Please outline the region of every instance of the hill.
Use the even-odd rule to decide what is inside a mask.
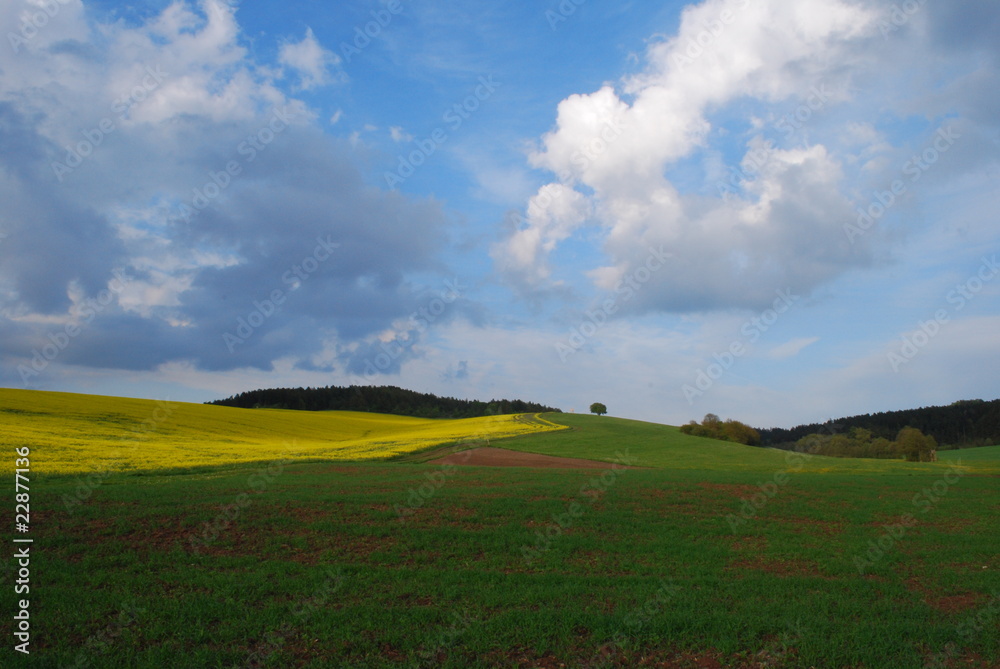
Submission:
[[[244,463],[304,460],[361,460],[384,459],[444,444],[491,441],[517,435],[561,428],[529,416],[508,415],[456,420],[436,420],[357,412],[332,412],[310,413],[282,410],[247,411],[219,406],[24,390],[0,389],[0,429],[7,447],[29,446],[33,473],[41,473],[146,471]],[[12,472],[14,459],[5,459],[0,469]]]
[[[819,457],[741,445],[683,434],[676,427],[623,419],[572,414],[514,415],[445,420],[345,411],[310,412],[276,409],[249,411],[222,406],[35,391],[0,389],[0,428],[8,446],[30,446],[35,473],[64,473],[175,470],[256,462],[323,460],[328,461],[386,460],[405,456],[412,461],[428,460],[434,447],[461,444],[463,448],[505,440],[502,447],[546,455],[614,462],[619,452],[627,452],[637,466],[659,469],[773,473],[781,471],[861,473],[913,473],[934,471],[939,465]],[[996,466],[994,458],[967,462],[976,469]]]
[[[828,434],[847,433],[853,428],[863,428],[871,431],[874,436],[894,440],[899,431],[906,426],[916,428],[925,434],[933,436],[943,448],[952,448],[976,446],[990,446],[1000,443],[1000,400],[964,400],[945,406],[936,406],[907,410],[858,415],[820,423],[799,426],[789,429],[775,428],[759,429],[762,445],[780,448],[791,448],[796,441],[811,434]]]
[[[496,415],[549,412],[560,412],[559,409],[520,400],[492,400],[488,402],[442,397],[427,393],[420,393],[393,386],[351,386],[347,387],[330,386],[318,388],[283,388],[254,390],[211,402],[211,404],[242,408],[273,408],[312,411],[327,411],[332,410],[368,412],[429,418],[469,418]]]
[[[536,434],[504,443],[504,448],[562,457],[580,458],[615,462],[617,451],[628,451],[636,466],[672,470],[758,473],[772,476],[779,472],[858,474],[919,474],[946,470],[952,460],[962,457],[962,463],[966,464],[965,454],[945,455],[940,463],[909,463],[898,460],[851,459],[792,453],[772,448],[761,448],[683,434],[678,427],[625,419],[573,414],[546,415],[550,420],[572,428],[566,431]],[[1000,459],[988,453],[978,460],[969,460],[971,467],[985,471],[1000,472]],[[995,449],[976,449],[990,452]]]

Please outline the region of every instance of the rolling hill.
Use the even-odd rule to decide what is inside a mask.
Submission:
[[[1000,459],[993,449],[974,449],[948,455],[943,462],[933,464],[811,456],[685,435],[675,427],[625,419],[572,414],[514,415],[446,420],[346,411],[309,412],[272,409],[248,410],[220,406],[50,392],[0,389],[0,427],[7,445],[31,447],[34,471],[49,474],[101,471],[138,471],[173,470],[277,460],[377,461],[403,457],[415,462],[427,459],[421,454],[435,447],[461,444],[463,448],[504,440],[504,448],[546,455],[614,462],[618,452],[627,450],[638,467],[771,473],[778,471],[889,474],[930,473],[961,456],[963,466],[986,472],[1000,471]],[[10,471],[12,462],[0,466]]]
[[[281,410],[247,410],[218,406],[49,392],[0,389],[0,431],[6,446],[31,446],[33,471],[46,474],[103,471],[161,470],[276,460],[370,460],[384,459],[439,445],[466,442],[484,442],[541,431],[562,429],[548,421],[514,415],[454,420],[437,420],[357,412],[308,412]],[[13,459],[7,459],[0,467],[12,472]]]
[[[625,419],[574,414],[546,415],[550,420],[572,428],[564,432],[541,433],[526,439],[512,440],[504,444],[505,448],[555,456],[613,461],[617,450],[629,449],[638,466],[681,470],[772,472],[787,469],[804,472],[858,474],[904,474],[931,473],[961,458],[963,464],[987,472],[1000,472],[1000,449],[975,449],[943,453],[941,463],[911,463],[895,460],[854,459],[813,456],[774,449],[753,447],[683,434],[677,427]],[[984,451],[978,458],[968,456],[977,451]]]

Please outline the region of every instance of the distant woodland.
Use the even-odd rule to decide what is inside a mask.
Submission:
[[[845,435],[857,442],[865,441],[871,443],[880,440],[897,441],[903,428],[913,428],[936,440],[938,450],[1000,444],[1000,400],[964,400],[950,405],[854,416],[818,424],[803,425],[790,429],[758,429],[762,445],[790,450],[802,449],[803,439],[816,435],[826,440]]]
[[[264,389],[245,392],[209,404],[251,409],[264,408],[315,411],[342,410],[391,414],[427,418],[469,418],[492,415],[547,412],[562,412],[558,409],[520,400],[492,400],[488,402],[450,398],[412,391],[393,386],[352,386],[346,387],[331,386],[319,388],[292,388]]]

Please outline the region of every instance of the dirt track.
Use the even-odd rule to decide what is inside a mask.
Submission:
[[[614,466],[618,468],[622,467],[613,463],[582,459],[566,458],[527,453],[492,447],[481,447],[453,454],[431,461],[425,464],[445,464],[479,466],[547,468],[582,469],[607,469]]]

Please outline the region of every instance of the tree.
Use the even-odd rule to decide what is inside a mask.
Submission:
[[[747,425],[731,419],[722,423],[722,433],[725,440],[746,445],[758,445],[760,442],[760,436],[758,432]]]
[[[604,404],[600,403],[593,403],[590,407],[590,412],[598,415],[602,415],[607,414],[607,408]]]
[[[914,462],[923,462],[930,461],[932,451],[936,450],[937,446],[936,440],[930,436],[925,436],[920,430],[910,427],[906,427],[899,431],[896,442],[900,453],[909,461]]]
[[[693,436],[702,437],[739,443],[746,445],[758,445],[761,437],[757,431],[745,424],[731,419],[724,422],[716,415],[711,413],[706,415],[701,425],[693,420],[686,425],[680,427],[680,432]]]

